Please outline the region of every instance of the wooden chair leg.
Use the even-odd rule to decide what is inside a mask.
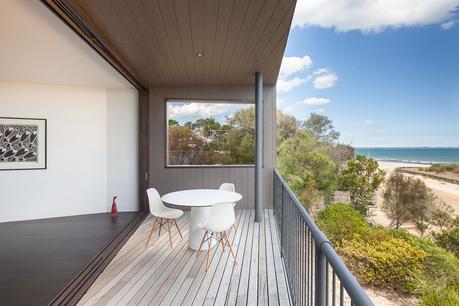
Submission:
[[[207,272],[209,265],[210,261],[210,257],[212,245],[212,237],[210,237],[209,242],[209,247],[207,252],[206,265],[206,270],[205,268],[206,272]]]
[[[203,244],[207,237],[207,232],[206,230],[201,241],[196,257],[198,257],[200,255],[202,248]]]
[[[223,232],[228,245],[231,253],[234,259],[236,265],[237,263],[236,257],[233,251],[231,243],[227,235],[226,236],[226,232]]]
[[[183,238],[182,234],[178,225],[175,218],[174,220],[173,218],[173,224],[174,222],[175,226],[177,229],[179,233],[181,238]]]
[[[148,247],[149,242],[153,233],[154,233],[156,224],[157,223],[157,219],[155,219],[152,225],[152,227],[149,234],[146,244],[146,247]]]
[[[158,239],[160,237],[161,233],[162,226],[165,224],[161,221],[163,221],[163,218],[160,218],[159,223],[159,230]]]
[[[220,240],[222,247],[221,255],[223,255],[223,254],[225,250],[225,246],[224,239],[222,233],[218,233],[220,234]]]
[[[171,227],[171,223],[170,219],[167,219],[167,226],[169,238],[170,247],[172,250],[173,246],[172,242]]]

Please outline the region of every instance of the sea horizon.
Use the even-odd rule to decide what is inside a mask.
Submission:
[[[356,154],[374,158],[379,161],[396,162],[426,164],[442,163],[443,164],[459,163],[459,147],[356,147]]]

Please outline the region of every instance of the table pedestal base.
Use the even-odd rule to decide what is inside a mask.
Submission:
[[[191,216],[189,234],[189,248],[195,250],[199,250],[199,247],[205,232],[206,231],[201,228],[197,225],[202,225],[206,223],[210,214],[211,207],[191,207]],[[201,250],[205,250],[209,249],[210,240],[203,244]],[[212,247],[217,246],[217,241],[212,237]]]

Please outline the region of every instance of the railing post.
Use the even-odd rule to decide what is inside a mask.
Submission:
[[[326,259],[322,252],[321,247],[321,243],[316,243],[315,254],[315,306],[324,306],[326,303]]]
[[[281,219],[280,226],[280,235],[281,253],[282,258],[284,255],[283,244],[284,246],[284,231],[283,227],[284,223],[284,187],[282,183],[281,186],[281,212],[280,221]]]

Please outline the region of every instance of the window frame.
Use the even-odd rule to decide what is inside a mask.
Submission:
[[[195,168],[233,168],[255,168],[255,163],[245,165],[243,164],[225,165],[169,165],[169,133],[168,102],[181,102],[217,104],[249,104],[255,107],[255,101],[251,99],[207,99],[185,98],[165,98],[164,101],[164,155],[164,168],[169,168],[173,169],[182,168],[190,169]],[[254,155],[256,159],[256,151],[254,151]]]

